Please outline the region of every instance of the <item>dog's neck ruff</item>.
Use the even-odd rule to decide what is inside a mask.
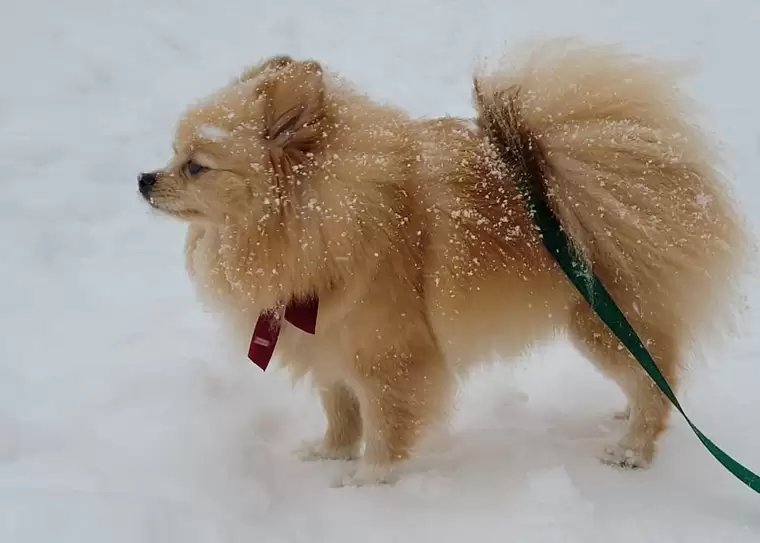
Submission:
[[[284,319],[303,331],[312,335],[316,333],[319,299],[314,297],[300,300],[293,300],[283,307],[274,312],[268,311],[260,314],[256,323],[251,340],[247,357],[262,370],[266,369],[273,355]]]

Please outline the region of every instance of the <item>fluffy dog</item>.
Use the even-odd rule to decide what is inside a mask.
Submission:
[[[277,355],[295,376],[311,376],[321,396],[327,420],[325,438],[308,449],[310,458],[362,458],[344,484],[370,484],[393,481],[398,463],[409,457],[424,431],[447,417],[457,379],[476,363],[518,356],[532,345],[563,332],[600,370],[619,384],[628,399],[629,427],[621,441],[603,451],[605,462],[628,467],[645,467],[652,459],[669,412],[669,403],[573,288],[543,246],[525,202],[523,186],[531,186],[545,197],[581,256],[593,268],[650,349],[669,382],[676,387],[686,355],[697,337],[718,336],[731,320],[739,266],[747,248],[746,228],[718,170],[713,146],[692,123],[691,112],[667,68],[610,48],[554,41],[535,48],[516,62],[474,77],[475,119],[414,120],[396,108],[376,104],[315,62],[275,56],[251,68],[210,97],[190,107],[178,123],[172,159],[164,169],[140,175],[139,190],[154,208],[188,222],[185,263],[202,300],[225,315],[240,338],[247,343],[259,315],[314,296],[321,304],[315,336],[283,323]],[[526,166],[525,155],[544,165],[538,170]]]

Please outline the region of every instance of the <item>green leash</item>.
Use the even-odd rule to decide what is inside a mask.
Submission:
[[[610,329],[637,360],[659,388],[682,415],[699,439],[713,456],[733,475],[756,492],[760,493],[760,477],[735,460],[704,435],[691,421],[685,413],[675,395],[650,354],[634,330],[599,279],[582,260],[576,257],[558,220],[544,199],[534,194],[533,190],[528,189],[527,203],[540,232],[545,246],[573,284],[588,302],[599,317]]]

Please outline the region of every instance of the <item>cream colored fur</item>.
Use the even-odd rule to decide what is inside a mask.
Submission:
[[[647,465],[654,455],[656,440],[665,425],[669,407],[638,366],[594,316],[543,248],[518,189],[518,178],[542,189],[568,232],[648,344],[665,375],[676,385],[685,353],[699,334],[721,330],[734,308],[735,276],[747,246],[741,219],[717,170],[713,149],[696,127],[672,78],[660,65],[628,56],[611,48],[555,42],[534,49],[521,63],[476,77],[476,123],[450,118],[414,121],[401,111],[374,103],[314,63],[277,57],[252,68],[211,97],[191,107],[178,125],[174,159],[161,171],[149,197],[153,206],[188,221],[187,268],[203,300],[226,316],[240,341],[241,360],[258,314],[302,296],[318,295],[320,310],[316,337],[285,325],[277,349],[279,360],[296,376],[309,375],[319,388],[327,419],[326,438],[306,451],[307,458],[361,458],[355,473],[341,483],[362,484],[392,481],[396,464],[409,457],[425,430],[446,418],[457,381],[473,364],[518,356],[536,342],[565,332],[592,361],[621,386],[630,403],[629,431],[603,455],[606,461],[631,467]],[[526,144],[546,168],[533,177],[497,143]],[[204,168],[192,174],[188,160]]]

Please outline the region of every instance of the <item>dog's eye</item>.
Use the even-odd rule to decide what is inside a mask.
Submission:
[[[208,170],[209,169],[196,163],[197,162],[189,161],[183,167],[185,174],[191,177],[196,176]]]

